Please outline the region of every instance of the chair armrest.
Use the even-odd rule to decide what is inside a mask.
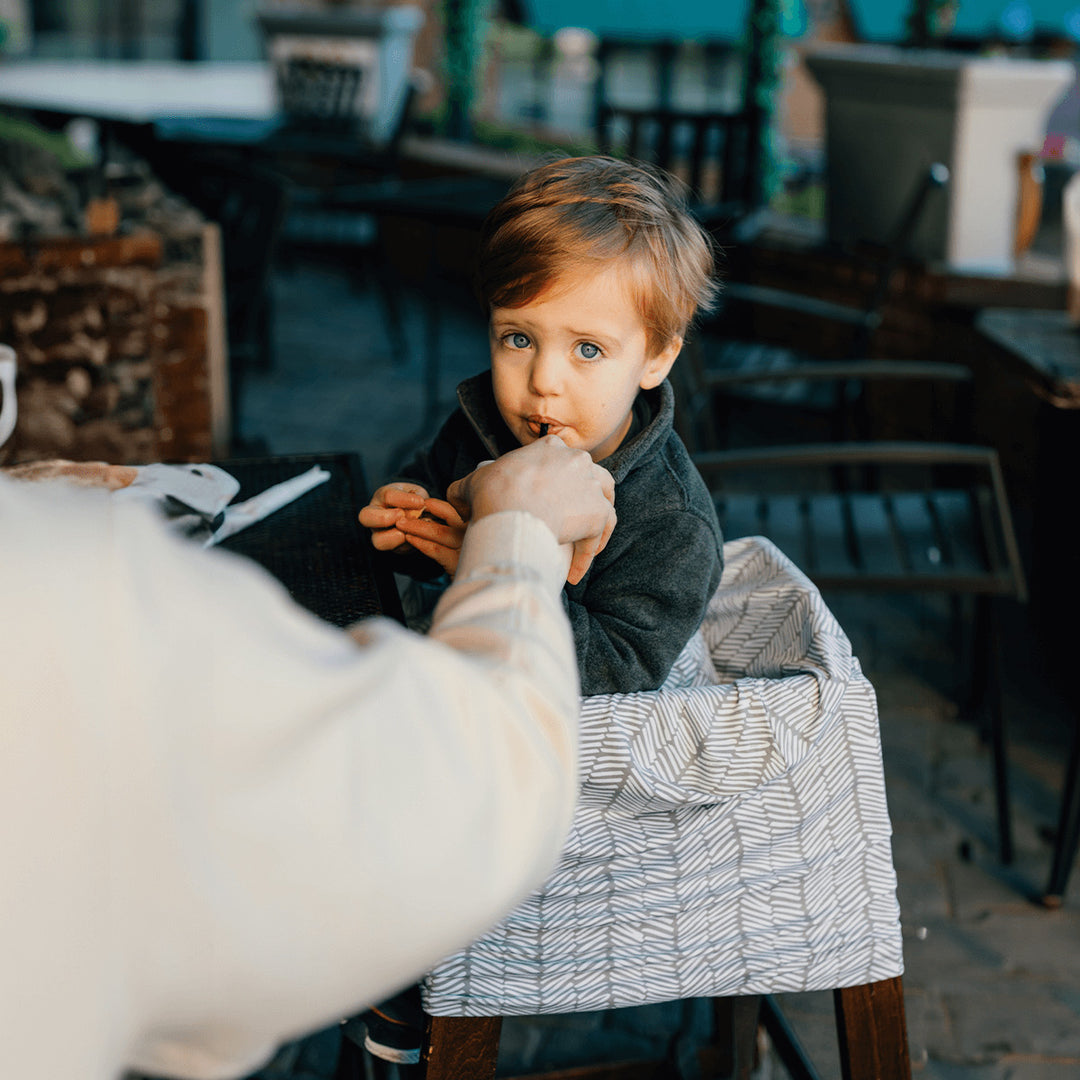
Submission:
[[[692,455],[693,462],[704,476],[749,467],[773,467],[874,464],[879,465],[956,465],[979,466],[996,471],[997,453],[993,448],[960,444],[895,441],[875,442],[823,443],[803,444],[702,452]]]
[[[858,328],[876,329],[882,319],[876,311],[865,311],[822,299],[771,287],[755,285],[739,282],[726,282],[722,289],[721,298],[724,303],[732,301],[753,306],[778,308],[817,319],[822,319]]]
[[[966,383],[971,381],[971,370],[961,364],[900,360],[857,360],[847,361],[796,362],[785,368],[753,370],[737,370],[707,369],[700,374],[706,389],[721,389],[726,387],[763,382],[855,380],[885,380]]]

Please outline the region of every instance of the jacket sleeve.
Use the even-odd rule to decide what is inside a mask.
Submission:
[[[675,511],[642,522],[619,544],[619,529],[581,584],[563,591],[577,649],[583,695],[655,690],[662,684],[683,647],[702,622],[708,603],[719,584],[722,568],[722,555],[717,535],[701,517],[685,511]]]
[[[433,467],[432,456],[434,449],[434,445],[418,452],[390,478],[384,483],[391,483],[401,481],[415,483],[423,486],[429,495],[442,497],[443,492],[440,487],[439,479]]]
[[[388,481],[405,480],[423,485],[432,497],[444,498],[447,489],[452,482],[460,477],[456,475],[462,448],[471,435],[471,428],[461,409],[456,409],[439,430],[429,447],[420,451]]]

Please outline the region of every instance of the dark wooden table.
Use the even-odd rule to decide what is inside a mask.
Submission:
[[[875,355],[906,359],[955,359],[970,345],[972,320],[980,310],[998,307],[1063,310],[1066,297],[1066,281],[1061,260],[1022,258],[1011,275],[960,271],[945,265],[904,261],[892,280],[874,341]],[[783,289],[837,303],[863,307],[875,282],[881,249],[845,247],[826,241],[823,223],[769,213],[760,218],[755,232],[725,250],[725,261],[734,280]]]
[[[1076,565],[1076,534],[1073,516],[1078,500],[1080,461],[1080,331],[1071,326],[1063,310],[988,308],[976,315],[975,329],[987,351],[982,363],[997,364],[1021,379],[1039,401],[1031,475],[1033,479],[1032,558],[1032,598],[1043,637],[1057,669],[1063,671],[1065,690],[1077,702],[1078,694],[1070,684],[1080,640],[1080,577]],[[1044,898],[1051,904],[1061,903],[1080,843],[1080,722],[1067,766],[1051,871]]]
[[[995,384],[1001,417],[996,437],[1004,461],[1012,459],[1015,496],[1030,508],[1032,600],[1037,616],[1044,616],[1055,636],[1066,599],[1074,615],[1080,602],[1080,582],[1062,581],[1062,569],[1072,564],[1075,544],[1070,530],[1080,459],[1080,332],[1071,327],[1062,309],[1045,310],[989,307],[976,314],[973,327],[978,347],[971,359],[982,385]]]
[[[369,497],[360,456],[346,453],[282,456],[217,462],[240,482],[241,488],[234,501],[239,502],[318,465],[330,471],[330,479],[274,513],[221,543],[221,547],[252,558],[282,582],[296,602],[337,627],[346,627],[363,618],[384,614],[402,621],[400,602],[391,570],[372,548],[369,531],[360,525],[356,516]]]
[[[992,307],[984,309],[976,316],[975,327],[982,339],[993,347],[999,360],[1021,376],[1039,398],[1057,409],[1080,410],[1080,330],[1072,325],[1063,310],[1046,310]]]

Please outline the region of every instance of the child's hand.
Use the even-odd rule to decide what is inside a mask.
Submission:
[[[452,577],[456,572],[461,547],[466,527],[466,523],[456,509],[447,501],[429,497],[425,502],[423,515],[418,517],[404,517],[397,524],[397,530],[404,534],[405,540],[419,551],[433,559]]]
[[[404,481],[382,486],[375,491],[369,503],[359,512],[359,522],[372,531],[372,542],[376,550],[387,551],[397,549],[407,542],[405,535],[397,526],[401,521],[419,518],[424,509],[429,494],[422,486]]]

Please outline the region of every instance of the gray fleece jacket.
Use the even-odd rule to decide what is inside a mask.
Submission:
[[[583,694],[618,693],[658,689],[680,652],[702,621],[706,606],[719,584],[722,568],[722,538],[711,496],[673,427],[674,395],[666,380],[659,388],[638,393],[630,433],[616,451],[600,463],[613,475],[618,523],[608,543],[579,584],[564,587],[564,601],[574,632]],[[494,400],[490,371],[464,381],[458,388],[459,408],[450,416],[428,450],[421,453],[394,478],[422,484],[432,496],[444,497],[448,484],[472,471],[483,460],[495,458],[519,445],[502,420]],[[436,562],[416,553],[397,568],[422,579],[442,573]]]

